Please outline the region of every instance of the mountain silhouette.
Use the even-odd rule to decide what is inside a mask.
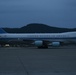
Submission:
[[[61,28],[49,26],[44,24],[32,23],[33,24],[29,24],[20,28],[3,28],[6,32],[11,33],[59,33],[63,32],[76,31],[76,28],[72,29],[66,28]]]

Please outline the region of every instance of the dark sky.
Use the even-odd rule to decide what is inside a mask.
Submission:
[[[0,0],[0,27],[21,27],[26,25],[30,23],[41,23],[46,24],[51,26],[62,27],[72,28],[76,28],[76,0]]]

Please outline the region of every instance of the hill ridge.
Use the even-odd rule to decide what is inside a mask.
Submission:
[[[71,29],[67,28],[62,28],[50,26],[45,24],[32,23],[30,24],[29,24],[20,28],[3,28],[6,32],[11,33],[59,33],[63,32],[76,31],[76,28]]]

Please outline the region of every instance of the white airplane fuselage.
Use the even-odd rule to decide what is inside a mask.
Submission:
[[[76,32],[66,32],[64,33],[23,33],[25,34],[21,33],[17,34],[8,33],[0,34],[0,38],[23,38],[27,39],[30,38],[30,39],[34,38],[38,39],[43,38],[45,39],[50,38],[48,39],[53,38],[76,38]]]
[[[8,33],[0,34],[0,40],[9,40],[7,41],[16,40],[33,40],[33,42],[39,46],[41,46],[43,43],[44,40],[46,44],[48,45],[46,42],[47,40],[50,44],[50,42],[76,42],[76,32],[66,32],[64,33],[23,33],[25,34],[22,33],[18,34],[14,34]]]

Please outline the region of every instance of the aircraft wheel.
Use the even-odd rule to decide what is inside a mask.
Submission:
[[[40,46],[37,48],[42,49],[47,49],[49,47],[47,46]]]

